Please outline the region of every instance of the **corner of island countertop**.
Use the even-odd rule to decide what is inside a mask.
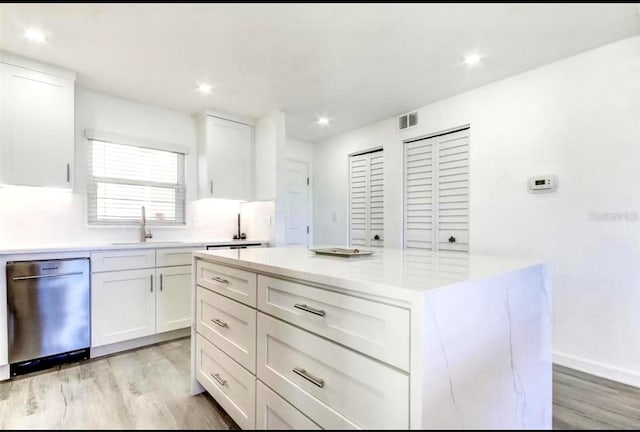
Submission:
[[[536,266],[544,266],[544,260],[533,258],[525,258],[470,254],[458,252],[435,252],[413,249],[376,248],[371,256],[340,257],[317,255],[306,247],[294,246],[283,246],[267,248],[197,251],[193,252],[195,257],[207,261],[253,271],[350,290],[391,297],[396,299],[411,300],[418,294],[437,288],[491,277]]]

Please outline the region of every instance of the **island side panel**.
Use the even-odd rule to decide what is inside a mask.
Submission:
[[[462,428],[467,429],[550,429],[552,425],[552,368],[551,305],[546,284],[548,280],[544,266],[539,265],[492,277],[453,285],[425,293],[423,321],[422,427],[426,429]]]
[[[201,393],[205,391],[204,387],[197,381],[196,364],[196,357],[197,353],[195,343],[196,345],[196,326],[198,317],[197,316],[197,263],[199,259],[192,255],[192,267],[191,290],[191,315],[192,319],[191,326],[191,337],[190,341],[191,345],[191,356],[190,354],[191,371],[190,375],[191,381],[191,394],[194,395]]]

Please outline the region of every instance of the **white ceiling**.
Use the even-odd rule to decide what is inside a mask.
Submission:
[[[199,4],[0,4],[0,49],[49,62],[76,71],[81,86],[161,106],[194,112],[208,107],[256,118],[278,108],[288,113],[288,136],[313,141],[411,110],[431,102],[617,40],[640,33],[638,10],[636,4]],[[48,42],[40,46],[23,39],[24,27],[39,27],[47,34]],[[482,63],[471,70],[461,62],[463,55],[476,51],[486,56]],[[207,81],[216,87],[211,95],[205,98],[194,90],[196,82]],[[318,114],[333,118],[331,127],[319,128],[314,122]]]

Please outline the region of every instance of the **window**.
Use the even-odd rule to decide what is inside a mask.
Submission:
[[[458,131],[406,142],[404,148],[404,248],[418,248],[439,251],[469,251],[469,128]]]
[[[141,219],[141,207],[145,206],[147,223],[159,225],[183,225],[185,221],[185,183],[184,154],[175,152],[95,140],[90,140],[88,199],[88,219],[90,224],[124,224],[139,223]]]

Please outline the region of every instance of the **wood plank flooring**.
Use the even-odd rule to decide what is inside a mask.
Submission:
[[[186,338],[80,363],[64,366],[0,383],[0,429],[239,429],[233,421],[208,394],[190,396],[189,371],[190,338]],[[640,429],[640,389],[613,382],[559,366],[554,366],[553,429]]]
[[[640,429],[640,389],[622,384],[556,365],[554,369],[553,388],[553,429]]]
[[[5,429],[238,429],[236,425],[208,394],[202,394],[194,397],[190,396],[190,362],[189,358],[190,344],[189,337],[178,340],[139,349],[85,362],[60,367],[0,383],[0,428]]]

